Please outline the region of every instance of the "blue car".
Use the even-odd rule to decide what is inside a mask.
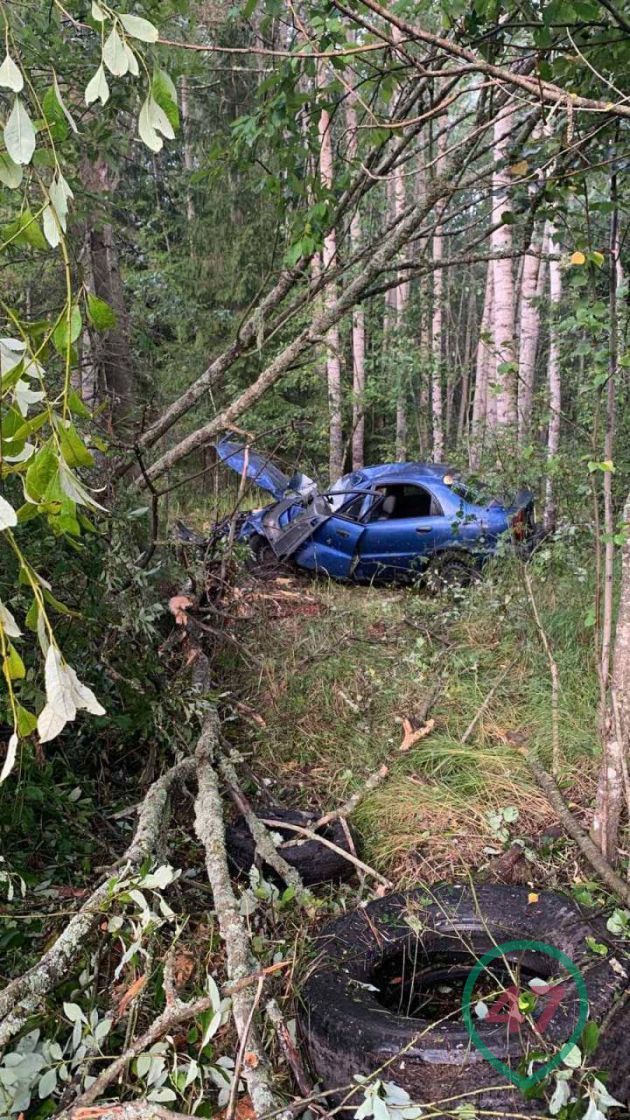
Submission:
[[[269,571],[288,561],[303,570],[321,573],[337,579],[362,583],[412,580],[432,572],[448,584],[471,576],[496,552],[501,538],[508,537],[525,550],[530,546],[535,534],[533,494],[523,490],[511,505],[492,497],[477,485],[465,481],[458,472],[445,465],[414,462],[399,462],[367,467],[343,476],[331,489],[322,493],[308,476],[298,473],[289,479],[268,457],[228,438],[216,445],[219,459],[272,495],[274,503],[244,515],[239,523],[239,540],[248,541],[253,567]]]

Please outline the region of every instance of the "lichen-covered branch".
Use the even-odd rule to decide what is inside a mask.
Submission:
[[[299,893],[305,889],[299,872],[288,864],[277,849],[269,831],[265,825],[256,815],[247,799],[240,788],[236,771],[231,761],[224,755],[219,758],[218,765],[230,793],[237,807],[242,814],[249,829],[260,857],[267,864],[279,875],[288,886],[293,886]]]
[[[231,884],[225,847],[223,808],[216,765],[219,749],[219,719],[215,710],[211,710],[206,716],[196,750],[198,793],[195,806],[195,830],[205,849],[207,875],[213,893],[214,905],[221,935],[225,945],[229,981],[238,981],[252,972],[257,967],[252,955],[248,937]],[[239,1038],[248,1037],[248,1052],[254,1056],[243,1069],[243,1074],[255,1112],[258,1117],[283,1107],[272,1088],[273,1074],[265,1054],[257,1025],[250,1018],[254,996],[250,987],[233,992],[233,1015]],[[292,1114],[287,1110],[286,1117]]]

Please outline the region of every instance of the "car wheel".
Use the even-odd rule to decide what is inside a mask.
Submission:
[[[445,594],[470,585],[480,580],[481,574],[472,557],[452,553],[434,557],[430,562],[425,573],[425,584],[428,590],[435,594]]]
[[[354,1076],[374,1074],[403,1088],[418,1105],[448,1099],[451,1110],[466,1103],[497,1116],[507,1112],[540,1114],[541,1102],[524,1099],[519,1089],[499,1073],[470,1040],[460,1008],[466,978],[484,953],[503,943],[517,941],[542,942],[565,953],[580,969],[586,986],[590,1018],[599,1023],[606,1020],[597,1051],[590,1061],[599,1069],[609,1071],[608,1089],[623,1101],[630,1092],[630,1076],[620,1043],[630,1032],[630,1007],[619,1006],[628,981],[628,953],[624,959],[601,923],[587,920],[572,902],[555,893],[543,892],[533,902],[527,888],[485,884],[474,889],[465,886],[439,887],[430,894],[423,890],[383,898],[328,925],[317,940],[319,955],[300,991],[299,1026],[314,1074],[327,1091],[352,1086]],[[497,960],[492,965],[491,987],[508,986],[510,973],[517,966],[522,978],[535,976],[545,980],[562,972],[562,966],[542,953],[520,949],[507,954],[508,966]],[[478,1033],[495,1056],[516,1071],[524,1056],[520,1032],[510,1033],[505,1025],[477,1021]],[[543,1035],[557,1051],[571,1034],[580,1010],[575,987],[567,984],[567,1006],[559,1005]],[[610,946],[607,957],[595,956],[588,947],[593,938]],[[353,1108],[358,1102],[360,1090],[354,1090]],[[334,1098],[340,1102],[346,1094],[338,1090]]]
[[[249,538],[247,543],[248,547],[245,563],[247,570],[258,579],[273,579],[287,569],[287,563],[279,560],[268,541],[264,536],[257,534]]]
[[[299,872],[305,886],[312,886],[331,881],[339,881],[349,878],[353,872],[353,865],[341,855],[314,840],[302,839],[295,832],[279,827],[270,830],[280,834],[284,840],[296,841],[281,848],[281,855],[289,865]],[[226,848],[229,861],[234,872],[247,874],[256,860],[255,845],[244,818],[240,817],[236,822],[226,828]],[[318,818],[316,814],[283,808],[264,809],[256,808],[258,816],[311,828]],[[321,830],[321,835],[345,851],[351,851],[347,835],[340,821],[335,819]],[[275,880],[274,873],[265,864],[263,870],[265,877]]]

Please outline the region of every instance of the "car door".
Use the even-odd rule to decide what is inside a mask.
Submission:
[[[336,579],[352,579],[358,559],[358,547],[367,526],[358,519],[364,500],[364,495],[346,505],[343,513],[332,514],[326,522],[317,529],[311,538],[295,555],[295,561],[300,567],[327,574]]]
[[[429,512],[423,516],[393,516],[379,521],[378,515],[366,525],[365,532],[359,541],[359,558],[355,570],[355,579],[368,580],[377,578],[392,579],[416,570],[421,571],[426,564],[428,556],[446,546],[456,531],[453,516],[445,516],[441,507],[428,488],[417,486],[404,486],[406,492],[416,490],[424,496]]]

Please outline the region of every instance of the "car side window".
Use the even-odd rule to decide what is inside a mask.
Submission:
[[[398,483],[377,488],[381,496],[369,520],[373,521],[381,521],[396,520],[406,518],[419,518],[437,516],[442,516],[443,512],[439,502],[429,491],[419,485]]]

